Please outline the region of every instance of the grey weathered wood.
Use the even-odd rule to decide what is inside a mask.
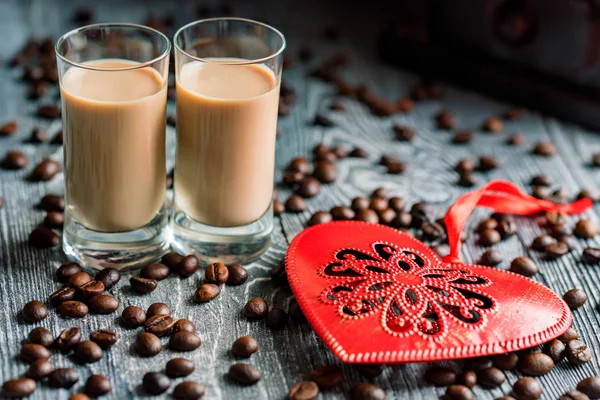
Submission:
[[[297,89],[298,101],[289,117],[281,118],[277,152],[278,178],[284,165],[295,155],[308,155],[315,143],[361,145],[371,153],[369,160],[348,159],[339,162],[340,181],[324,189],[318,197],[308,200],[309,211],[298,215],[286,214],[277,219],[272,248],[265,256],[248,267],[251,279],[242,287],[225,287],[218,300],[200,306],[192,301],[192,295],[201,280],[199,275],[186,280],[168,278],[153,294],[141,296],[131,293],[124,281],[111,291],[121,302],[119,312],[130,303],[144,307],[161,300],[170,305],[175,316],[195,321],[204,344],[190,356],[198,366],[191,378],[206,385],[209,399],[282,399],[292,384],[309,375],[312,368],[337,362],[308,326],[291,323],[283,332],[270,332],[262,322],[248,323],[239,313],[249,296],[264,296],[273,307],[287,308],[292,296],[289,289],[274,286],[267,275],[271,267],[281,262],[289,242],[302,229],[311,212],[348,202],[353,196],[367,194],[381,184],[412,202],[423,199],[435,203],[439,217],[453,200],[466,190],[457,187],[451,167],[460,157],[490,154],[500,157],[504,167],[479,176],[481,183],[492,178],[508,178],[524,188],[532,175],[543,172],[574,193],[583,186],[598,190],[600,173],[585,166],[592,153],[600,150],[599,135],[528,111],[520,122],[507,122],[506,132],[521,131],[527,136],[528,144],[517,149],[504,145],[505,135],[478,134],[474,143],[466,146],[449,145],[450,135],[435,128],[432,117],[441,107],[455,110],[463,127],[477,129],[485,117],[502,112],[507,106],[482,95],[451,87],[443,100],[420,103],[414,113],[386,118],[373,117],[365,108],[352,100],[343,100],[349,110],[333,114],[326,109],[334,95],[332,86],[305,77],[309,67],[298,64],[284,74],[286,83]],[[47,192],[62,192],[62,179],[58,177],[50,183],[31,183],[24,180],[29,169],[16,172],[0,171],[0,194],[7,200],[0,212],[0,303],[5,309],[0,315],[0,382],[23,374],[27,366],[18,360],[19,345],[33,326],[21,322],[16,316],[25,302],[36,297],[43,299],[60,285],[53,280],[54,269],[65,259],[59,251],[31,249],[26,243],[28,233],[44,216],[33,206]],[[389,18],[383,9],[357,9],[357,4],[318,1],[299,4],[288,2],[235,2],[236,15],[266,19],[287,34],[291,55],[302,44],[311,44],[320,59],[330,50],[344,50],[350,53],[353,61],[345,73],[350,82],[366,82],[391,99],[404,95],[419,77],[376,63],[374,43],[380,22]],[[121,399],[142,396],[139,386],[143,373],[163,369],[166,361],[177,354],[168,350],[151,359],[141,359],[130,350],[136,333],[118,328],[117,315],[89,316],[79,322],[60,319],[53,313],[40,324],[56,333],[69,326],[82,326],[86,337],[92,330],[116,326],[121,340],[98,364],[79,366],[67,356],[52,354],[56,366],[76,365],[82,381],[71,390],[52,390],[42,384],[32,399],[63,399],[82,386],[89,373],[102,373],[111,379],[114,389],[108,398]],[[575,313],[575,327],[597,354],[600,350],[600,342],[597,335],[598,314],[594,309],[600,297],[598,268],[582,265],[580,255],[584,245],[599,245],[598,239],[578,243],[578,249],[554,262],[543,261],[527,246],[541,231],[533,219],[521,218],[519,235],[495,246],[505,254],[504,269],[516,255],[527,254],[539,262],[541,272],[535,278],[560,293],[572,287],[582,287],[590,297],[589,303]],[[72,27],[67,18],[75,7],[86,3],[60,0],[0,1],[0,58],[12,54],[31,34],[56,36]],[[0,71],[0,120],[18,119],[21,129],[14,137],[0,139],[0,155],[10,148],[20,148],[30,156],[30,167],[46,155],[60,158],[60,147],[22,143],[36,124],[54,133],[59,127],[58,122],[51,123],[32,117],[36,104],[25,101],[26,86],[16,80],[19,72],[2,67]],[[389,399],[415,399],[440,397],[444,390],[421,382],[423,364],[389,366],[374,382],[386,389]],[[180,25],[192,18],[195,2],[125,2],[113,0],[95,3],[97,20],[141,22],[149,11],[169,10],[177,14]],[[260,351],[249,360],[261,369],[265,378],[253,387],[243,388],[228,381],[225,374],[233,360],[227,351],[234,339],[250,333],[260,342]],[[576,369],[563,363],[541,379],[547,399],[555,399],[585,376],[599,374],[598,357]],[[386,176],[376,162],[382,153],[394,153],[411,164],[404,176]],[[559,155],[548,160],[527,155],[533,142],[549,138],[559,145]],[[364,380],[350,366],[344,366],[345,378],[341,388],[323,393],[322,398],[343,399],[353,384]],[[396,121],[416,127],[419,134],[412,144],[393,142],[390,127]],[[343,26],[344,38],[337,44],[327,43],[320,38],[321,28],[333,22]],[[491,391],[474,388],[477,398],[492,399],[508,393],[517,375],[508,372],[506,384]],[[317,111],[328,113],[337,125],[331,129],[311,126],[308,122]],[[463,250],[464,261],[476,261],[483,251],[471,236]],[[172,166],[174,133],[169,128],[170,162]],[[598,221],[597,206],[585,216]],[[471,225],[488,212],[478,209]],[[282,188],[279,195],[282,201],[290,193]]]

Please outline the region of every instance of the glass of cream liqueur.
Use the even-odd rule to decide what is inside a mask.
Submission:
[[[139,267],[161,256],[168,249],[167,220],[168,214],[165,206],[166,178],[165,149],[165,126],[170,40],[159,32],[139,25],[108,23],[83,27],[67,33],[58,40],[56,48],[62,106],[64,145],[65,199],[65,221],[63,235],[63,249],[67,255],[88,266],[99,269],[110,267],[121,269]]]
[[[176,74],[177,108],[177,148],[174,178],[174,203],[171,222],[174,249],[183,253],[195,253],[205,262],[219,261],[228,263],[252,261],[268,249],[273,225],[272,199],[273,195],[276,133],[283,51],[285,47],[285,39],[279,31],[263,23],[237,18],[216,18],[191,23],[180,29],[174,36]]]

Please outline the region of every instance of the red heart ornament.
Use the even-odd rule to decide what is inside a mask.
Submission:
[[[314,330],[336,356],[344,362],[359,363],[389,363],[434,361],[475,357],[521,350],[544,343],[564,332],[571,325],[572,316],[564,301],[549,289],[536,281],[510,272],[478,265],[445,262],[425,244],[404,233],[384,226],[352,221],[318,225],[303,231],[292,241],[286,257],[286,268],[290,285],[299,305]]]

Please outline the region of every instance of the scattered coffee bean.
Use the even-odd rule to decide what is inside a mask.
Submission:
[[[413,101],[409,98],[401,98],[397,101],[396,106],[398,111],[403,113],[407,113],[413,110],[415,106]]]
[[[82,272],[82,268],[80,264],[73,262],[68,262],[63,264],[56,270],[56,274],[58,281],[63,283],[67,282],[70,277],[77,273]]]
[[[587,264],[594,265],[600,263],[600,248],[594,248],[588,247],[583,250],[582,256],[582,260]]]
[[[53,194],[46,194],[41,200],[39,205],[42,210],[47,211],[57,211],[61,212],[64,211],[64,199],[60,196]]]
[[[446,390],[446,399],[451,400],[472,400],[473,396],[472,392],[468,387],[461,385],[449,385]]]
[[[17,132],[18,128],[18,123],[15,121],[7,121],[1,124],[0,125],[0,136],[10,136]]]
[[[48,140],[47,133],[42,129],[38,127],[34,127],[28,140],[29,143],[37,144],[46,142]]]
[[[585,394],[577,390],[568,390],[570,391],[564,393],[559,399],[560,400],[590,400],[590,398]]]
[[[2,388],[2,395],[7,397],[14,398],[23,398],[28,396],[34,393],[36,389],[36,383],[33,379],[27,378],[19,378],[5,381]]]
[[[403,211],[406,205],[405,199],[401,197],[391,197],[388,201],[388,207],[393,210],[397,212],[397,213]]]
[[[477,383],[477,376],[476,372],[471,370],[468,370],[461,373],[461,374],[457,376],[456,383],[467,387],[470,388],[474,387]]]
[[[170,377],[184,377],[190,375],[195,369],[193,362],[187,359],[183,358],[174,358],[167,362],[166,367],[166,374]]]
[[[397,215],[397,212],[390,208],[388,208],[379,212],[378,213],[379,223],[385,225],[391,225]],[[436,227],[429,226],[427,229],[427,234],[436,236],[439,232],[436,231]],[[438,240],[445,236],[445,230],[442,237],[438,237]],[[437,240],[435,239],[428,239],[431,240]]]
[[[304,198],[310,198],[316,196],[320,192],[321,186],[320,181],[313,177],[306,177],[300,181],[296,189],[296,193]]]
[[[534,186],[544,186],[548,187],[552,185],[553,181],[552,178],[546,175],[537,175],[531,178],[530,184]],[[557,213],[555,212],[548,212],[551,213]]]
[[[37,111],[37,115],[42,118],[49,119],[55,119],[60,117],[61,113],[60,109],[56,106],[51,104],[41,104],[40,106],[39,104]]]
[[[158,282],[154,279],[150,279],[138,277],[130,277],[130,285],[133,290],[140,293],[149,293],[153,291],[157,288]]]
[[[170,308],[164,303],[159,303],[161,302],[157,303],[154,303],[150,306],[146,312],[147,319],[148,318],[149,318],[156,315],[170,315],[172,314]]]
[[[273,201],[273,211],[275,216],[278,216],[284,213],[285,211],[285,207],[279,200],[275,199]]]
[[[412,141],[415,136],[415,132],[414,129],[410,128],[410,127],[397,124],[395,124],[392,128],[396,140],[403,142]]]
[[[41,380],[48,376],[52,372],[54,371],[54,367],[52,363],[47,359],[38,359],[32,363],[29,368],[27,372],[27,376],[35,380]]]
[[[438,366],[434,366],[426,370],[424,378],[427,382],[431,383],[437,386],[447,386],[453,384],[456,380],[456,375],[455,371],[449,368],[445,367]]]
[[[455,133],[452,139],[452,143],[455,144],[467,144],[472,142],[474,138],[474,135],[472,131],[468,130],[462,130]]]
[[[355,364],[353,366],[359,374],[368,378],[373,379],[382,374],[383,370],[384,372],[385,365],[381,364]]]
[[[287,325],[288,319],[288,314],[284,310],[277,308],[268,311],[266,319],[266,324],[269,328],[277,330],[278,329],[283,329]]]
[[[373,384],[365,383],[359,383],[352,388],[351,393],[351,398],[354,400],[385,400],[386,396],[385,392],[379,387]]]
[[[48,329],[41,327],[33,328],[28,335],[28,340],[30,343],[39,344],[45,347],[48,347],[52,345],[54,341],[54,338],[52,334]]]
[[[165,265],[173,272],[177,267],[184,257],[175,252],[171,252],[164,255],[163,256],[161,260],[161,263]]]
[[[564,343],[557,339],[554,339],[545,345],[543,349],[544,353],[551,357],[555,364],[559,362],[565,358],[565,353],[566,347]]]
[[[302,182],[305,176],[303,173],[296,171],[285,171],[283,175],[282,182],[286,185],[292,187],[296,186],[297,185],[301,182]]]
[[[562,334],[559,337],[555,338],[566,344],[567,343],[572,340],[576,340],[580,338],[579,337],[577,331],[571,327],[570,327]]]
[[[173,394],[173,399],[186,400],[195,400],[199,399],[203,397],[205,393],[205,388],[202,384],[192,381],[183,381],[177,385],[174,389]]]
[[[121,275],[119,271],[113,268],[105,268],[97,273],[95,277],[95,281],[96,280],[103,283],[105,290],[109,290],[120,281]]]
[[[127,306],[123,311],[121,315],[121,322],[125,328],[132,329],[141,326],[145,323],[147,317],[144,311],[140,307],[134,306]]]
[[[571,235],[572,231],[571,230],[568,226],[561,224],[557,224],[552,226],[551,231],[552,236],[556,238],[559,238],[563,236],[567,236]]]
[[[362,209],[364,210],[359,210],[356,214],[355,218],[356,220],[375,224],[379,222],[379,218],[377,213],[373,210],[369,209]]]
[[[79,373],[75,369],[71,368],[58,368],[48,375],[48,383],[51,387],[62,388],[68,389],[74,385],[79,381]]]
[[[88,309],[87,305],[81,302],[77,301],[66,301],[61,303],[57,309],[58,314],[65,317],[76,318],[81,318],[85,317],[88,313]]]
[[[568,253],[569,249],[568,245],[562,242],[554,242],[544,247],[544,251],[547,259],[552,260],[560,257]]]
[[[303,174],[308,174],[310,171],[310,167],[311,167],[309,162],[306,158],[302,157],[294,157],[290,162],[287,167],[287,170],[295,171],[299,172]]]
[[[118,340],[118,334],[114,331],[105,329],[101,329],[90,334],[90,339],[103,349],[107,349],[113,346]]]
[[[520,399],[527,399],[532,400],[539,399],[542,394],[542,387],[538,380],[531,377],[522,377],[517,380],[513,385],[513,393]]]
[[[530,353],[523,357],[520,362],[518,367],[521,372],[526,375],[535,376],[539,376],[544,375],[551,371],[554,366],[554,362],[551,357],[546,354],[542,353]]]
[[[494,367],[504,370],[511,370],[515,368],[518,362],[518,356],[514,353],[507,353],[503,354],[492,356],[492,362]]]
[[[43,226],[34,229],[29,235],[28,240],[29,244],[37,248],[46,248],[55,247],[60,244],[60,238],[55,232],[48,228]]]
[[[558,238],[558,241],[565,244],[567,247],[568,251],[570,251],[574,250],[576,246],[576,242],[573,236],[569,235],[565,235],[567,236],[562,236]]]
[[[55,346],[63,353],[67,353],[77,344],[81,341],[81,329],[74,327],[63,330],[57,338],[55,342]]]
[[[85,386],[85,392],[89,395],[93,397],[97,397],[105,395],[109,393],[112,389],[111,383],[109,379],[102,375],[97,374],[93,374],[88,377]]]
[[[243,336],[234,341],[232,345],[231,351],[234,356],[241,357],[249,357],[257,351],[258,351],[258,345],[255,339],[250,336]]]
[[[493,229],[485,229],[479,233],[479,244],[483,246],[491,246],[501,241],[501,236],[497,230]]]
[[[531,248],[535,250],[540,251],[544,250],[547,246],[556,242],[556,240],[550,236],[548,235],[542,235],[537,237],[532,241]]]
[[[147,332],[143,332],[138,335],[136,342],[136,349],[139,354],[146,357],[154,356],[162,351],[162,345],[159,338],[155,335],[151,333]]]
[[[24,168],[28,165],[28,160],[26,156],[23,152],[16,150],[11,150],[6,153],[1,163],[2,168],[13,170],[18,170]]]
[[[538,199],[549,199],[551,195],[550,196],[550,192],[548,188],[543,186],[534,186],[532,190],[532,196]]]
[[[317,126],[330,127],[334,125],[333,121],[330,120],[330,119],[323,115],[319,114],[317,114],[314,119],[313,123]]]
[[[477,185],[477,180],[475,176],[470,172],[466,171],[459,174],[459,179],[456,184],[462,187],[473,187]]]
[[[291,195],[285,203],[285,208],[287,212],[298,213],[305,211],[306,211],[307,207],[305,202],[303,198],[301,196],[297,195]]]
[[[202,284],[200,288],[195,292],[195,297],[197,301],[201,303],[210,301],[217,297],[220,293],[220,289],[218,285],[210,283]]]
[[[331,389],[340,385],[343,375],[342,370],[339,366],[335,365],[329,365],[313,370],[311,374],[311,380],[315,382],[321,389]]]
[[[169,315],[155,315],[149,318],[145,321],[144,326],[145,330],[159,337],[161,337],[171,332],[172,329],[175,323],[174,319]]]
[[[356,214],[355,213],[350,207],[344,206],[334,206],[330,211],[333,220],[350,220],[354,219]],[[384,201],[386,204],[387,206],[387,202]]]
[[[249,300],[244,307],[243,312],[246,317],[250,319],[262,319],[266,317],[268,312],[269,307],[264,299],[256,297]]]
[[[530,277],[538,273],[538,268],[535,262],[531,259],[525,256],[521,256],[514,259],[511,263],[510,267],[510,271],[527,277]]]
[[[490,388],[495,387],[502,385],[506,379],[504,373],[499,369],[494,367],[490,367],[479,371],[478,376],[478,384],[484,387]]]
[[[69,277],[70,278],[66,281],[68,286],[73,288],[78,289],[88,282],[92,281],[92,277],[88,274],[85,272],[78,272]]]
[[[290,389],[288,393],[288,400],[313,400],[318,396],[319,392],[319,387],[315,382],[311,381],[302,381],[293,385]]]
[[[175,323],[173,327],[173,333],[182,332],[196,333],[196,328],[194,324],[190,321],[186,319],[180,319],[175,322]]]
[[[31,343],[27,343],[22,346],[20,352],[20,358],[27,363],[31,363],[39,359],[49,359],[51,355],[47,348],[39,344]]]
[[[59,131],[58,131],[52,139],[51,142],[51,144],[59,145],[63,145],[64,140],[63,137],[63,131],[61,130]]]
[[[477,168],[477,170],[485,172],[486,171],[490,171],[500,167],[501,166],[501,162],[495,158],[493,157],[483,155],[479,157],[479,162]]]
[[[459,160],[455,167],[455,171],[459,173],[472,172],[475,168],[475,162],[470,158],[464,158],[460,160]]]
[[[581,365],[587,362],[591,359],[592,355],[591,350],[585,343],[580,340],[572,340],[566,343],[566,347],[565,354],[567,359],[571,364],[576,365]]]
[[[64,216],[62,213],[54,211],[50,211],[52,212],[48,212],[43,222],[44,226],[45,226],[52,229],[59,229],[63,227],[64,221]]]
[[[494,116],[485,120],[483,124],[483,130],[493,133],[501,133],[504,129],[504,122],[498,117]]]
[[[228,374],[230,378],[239,383],[245,385],[252,385],[258,382],[261,378],[261,374],[259,370],[252,365],[239,363],[231,366]]]
[[[45,159],[35,166],[32,172],[31,176],[32,180],[37,181],[48,181],[52,179],[57,173],[61,171],[61,166],[56,161],[49,159]]]
[[[543,140],[536,143],[532,151],[533,154],[541,156],[548,157],[555,155],[557,153],[557,149],[554,143],[551,142],[546,140]]]
[[[110,295],[100,295],[92,297],[88,302],[88,306],[89,310],[92,314],[108,314],[114,312],[118,308],[119,304],[117,299]]]
[[[290,284],[289,283],[287,279],[287,274],[285,269],[285,265],[282,263],[278,264],[277,264],[273,267],[272,268],[270,272],[270,276],[273,282],[278,285],[282,286],[286,286]]]
[[[574,231],[575,235],[581,238],[586,239],[590,239],[598,234],[598,228],[595,222],[587,219],[582,219],[576,223]]]
[[[187,278],[194,274],[198,270],[199,266],[199,262],[198,258],[194,255],[189,255],[184,257],[173,271],[179,275],[183,278]]]
[[[97,296],[101,295],[104,291],[104,285],[101,281],[91,280],[81,285],[77,289],[77,295],[82,299],[88,299]]]
[[[172,350],[183,351],[192,351],[196,349],[201,346],[201,341],[200,337],[193,333],[187,332],[177,332],[172,335],[169,341],[169,346]]]
[[[464,368],[468,370],[476,370],[476,371],[492,367],[492,361],[490,357],[476,357],[474,358],[470,358],[465,360],[465,363]]]
[[[498,251],[494,249],[489,249],[484,252],[481,257],[479,261],[479,264],[486,266],[495,266],[499,264],[503,261],[503,257],[501,253]]]
[[[441,225],[435,222],[424,221],[421,225],[422,234],[424,241],[431,241],[443,239],[446,237],[446,233],[445,228]]]
[[[583,393],[589,397],[593,399],[600,398],[600,378],[596,376],[592,376],[584,379],[579,382],[577,386],[577,390]]]
[[[330,161],[318,161],[313,172],[313,176],[318,180],[323,183],[330,183],[334,182],[337,178],[338,174],[336,166]]]
[[[48,310],[44,303],[38,300],[33,300],[27,303],[26,303],[23,309],[22,314],[24,320],[28,322],[36,322],[40,321],[44,319],[48,316]]]
[[[563,299],[567,305],[571,310],[575,310],[585,304],[588,298],[587,294],[583,290],[575,288],[568,291],[563,295]]]
[[[87,340],[89,341],[82,341],[78,343],[74,346],[74,355],[80,362],[85,363],[94,363],[100,360],[103,355],[103,351],[97,343]]]
[[[331,213],[324,211],[321,210],[314,213],[309,220],[307,224],[308,226],[312,226],[329,222],[333,221],[333,217]]]
[[[244,267],[239,264],[233,264],[226,267],[229,269],[229,276],[227,280],[227,284],[231,286],[237,286],[242,284],[246,282],[248,278],[248,272]]]
[[[165,375],[161,373],[155,372],[149,372],[144,375],[142,382],[142,386],[145,391],[149,394],[153,395],[157,395],[161,394],[165,392],[170,388],[171,382],[169,378]]]
[[[216,284],[221,285],[226,283],[229,277],[229,271],[225,264],[216,262],[206,267],[205,274],[205,278],[207,282],[215,283]]]
[[[453,113],[447,110],[443,110],[437,114],[435,118],[439,129],[449,130],[456,128],[458,124],[458,120]]]

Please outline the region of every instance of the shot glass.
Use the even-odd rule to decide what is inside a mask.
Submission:
[[[166,112],[169,55],[171,48],[169,39],[158,31],[139,25],[116,23],[106,23],[82,27],[66,33],[56,43],[56,49],[62,107],[64,147],[65,219],[63,234],[63,249],[68,256],[96,269],[111,267],[121,269],[138,267],[160,257],[168,247],[167,221],[168,213],[165,206],[166,180],[165,150]]]
[[[273,195],[276,132],[283,53],[286,45],[285,38],[278,30],[260,22],[237,18],[216,18],[193,22],[181,28],[174,36],[176,75],[177,109],[177,147],[174,180],[174,202],[170,224],[173,237],[172,246],[179,252],[196,254],[205,262],[221,261],[227,263],[252,261],[268,249],[273,225],[272,199]]]

